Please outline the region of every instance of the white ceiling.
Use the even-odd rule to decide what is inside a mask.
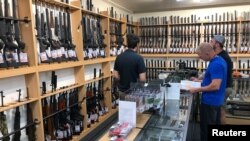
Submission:
[[[205,8],[210,7],[229,6],[241,5],[250,4],[250,0],[106,0],[108,1],[117,4],[125,9],[129,10],[135,13],[155,12],[162,11],[174,10],[200,8],[204,7]],[[201,1],[199,2],[194,2],[196,1]]]

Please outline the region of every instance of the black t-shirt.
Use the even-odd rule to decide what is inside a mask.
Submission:
[[[137,82],[140,73],[142,73],[146,72],[146,69],[143,57],[138,54],[132,50],[131,49],[127,49],[125,52],[117,56],[114,66],[114,70],[118,71],[119,75],[120,75],[120,79],[118,87],[120,91],[124,92],[130,88],[130,83],[133,82]]]
[[[232,72],[233,64],[231,59],[228,54],[224,49],[223,51],[221,51],[218,55],[220,56],[226,61],[227,65],[227,82],[226,87],[229,88],[227,87],[232,87]]]

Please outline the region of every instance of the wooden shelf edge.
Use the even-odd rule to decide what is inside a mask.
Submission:
[[[82,66],[83,64],[83,62],[81,61],[78,61],[74,62],[65,62],[61,63],[49,64],[42,64],[38,66],[38,71],[40,72],[51,71],[55,70],[64,69],[75,67]]]
[[[166,57],[167,57],[167,54],[139,54],[143,57],[148,57],[159,58],[163,57],[161,58]]]
[[[91,124],[91,128],[84,129],[84,131],[79,135],[74,137],[73,140],[74,141],[79,141],[80,140],[96,128],[98,128],[99,125],[113,115],[115,113],[110,112],[109,113],[103,116],[99,117],[99,122],[94,124]]]
[[[109,17],[105,15],[100,13],[96,13],[88,10],[82,9],[80,10],[85,14],[87,14],[95,16],[99,16],[103,18],[107,18]]]
[[[0,112],[6,111],[10,109],[11,109],[24,105],[38,100],[38,98],[29,98],[29,100],[25,100],[20,102],[13,103],[9,103],[11,104],[4,106],[6,107],[0,107]]]
[[[229,54],[230,58],[231,56],[236,57],[245,58],[249,58],[250,56],[250,54]]]
[[[106,57],[104,58],[99,58],[87,60],[86,60],[82,63],[85,65],[89,65],[102,63],[111,61],[112,59],[112,57]]]
[[[81,84],[76,84],[68,87],[66,88],[55,90],[57,91],[47,93],[40,96],[41,99],[55,95],[68,90],[83,86],[85,84],[83,83],[79,83]]]
[[[159,27],[164,26],[168,26],[168,24],[159,24],[155,25],[139,25],[140,28],[147,27],[158,27],[161,26]]]
[[[167,54],[167,57],[182,57],[186,58],[193,57],[197,57],[198,59],[198,55],[196,54]]]
[[[44,0],[45,2],[60,6],[68,8],[71,10],[79,10],[80,8],[76,6],[66,3],[62,2],[58,0]]]
[[[132,23],[126,23],[128,26],[139,27],[136,23],[135,25],[134,22]]]
[[[102,79],[105,79],[111,77],[111,75],[106,75],[104,76],[99,78],[99,77],[95,79],[86,80],[84,83],[86,86],[86,84],[98,81]]]
[[[123,24],[125,24],[125,22],[119,19],[114,18],[110,17],[109,18],[110,20],[115,22],[119,22]]]
[[[1,76],[0,74],[0,79],[5,78],[17,76],[29,74],[37,72],[36,71],[36,67],[21,67],[23,68],[18,68],[14,69],[14,68],[12,69],[0,70]]]

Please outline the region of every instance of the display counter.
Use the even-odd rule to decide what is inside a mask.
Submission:
[[[190,94],[181,94],[180,99],[181,100],[172,100],[170,99],[166,100],[165,105],[158,111],[153,111],[155,112],[149,111],[145,112],[142,114],[137,114],[137,122],[136,126],[132,131],[127,137],[126,140],[129,141],[186,141],[187,132],[188,128],[191,110],[193,100],[193,96]],[[100,141],[107,141],[111,138],[108,135],[108,130],[100,139]]]

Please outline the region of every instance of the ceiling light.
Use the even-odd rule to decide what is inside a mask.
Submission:
[[[201,3],[206,2],[212,2],[214,0],[193,0],[193,2]]]

